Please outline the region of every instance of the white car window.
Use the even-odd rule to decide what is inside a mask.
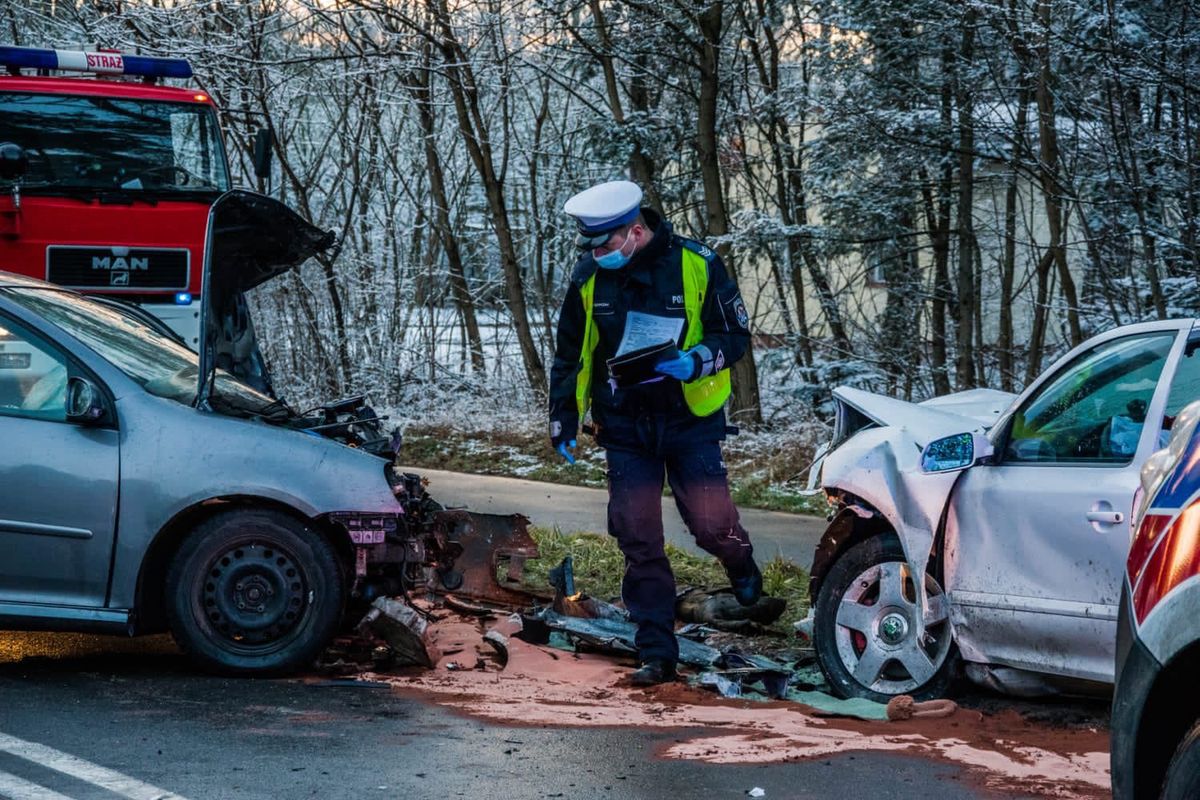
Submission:
[[[62,354],[28,334],[21,326],[0,316],[0,415],[65,422],[66,387],[68,378],[66,359]]]
[[[1005,450],[1004,463],[1089,463],[1128,464],[1135,454],[1149,406],[1176,335],[1173,331],[1125,337],[1109,341],[1079,355],[1026,401],[1014,416]]]

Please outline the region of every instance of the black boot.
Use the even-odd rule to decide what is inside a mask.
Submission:
[[[654,659],[643,662],[639,668],[632,673],[630,680],[633,686],[651,686],[672,681],[676,678],[676,667],[675,662],[661,659]]]
[[[730,579],[733,593],[739,604],[743,606],[751,606],[758,602],[762,595],[763,583],[762,575],[755,561],[750,557],[747,564],[735,571],[727,568],[727,574]]]

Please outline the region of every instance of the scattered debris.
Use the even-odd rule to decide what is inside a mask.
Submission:
[[[922,702],[915,701],[913,697],[906,695],[898,695],[888,702],[886,708],[887,719],[892,721],[914,719],[926,719],[947,717],[953,715],[958,707],[954,701],[947,699],[938,699]]]
[[[390,645],[398,665],[413,664],[428,667],[434,667],[441,655],[428,636],[429,624],[427,617],[408,604],[392,598],[382,597],[375,600],[360,624],[360,629],[370,629],[382,637]]]
[[[624,655],[635,655],[637,651],[634,642],[637,627],[633,622],[603,618],[589,619],[565,616],[547,607],[524,617],[527,636],[521,638],[534,643],[541,644],[549,642],[549,631],[559,631],[565,633],[575,646],[585,644],[596,649],[613,652]],[[709,667],[716,663],[722,654],[718,650],[685,638],[678,637],[681,663],[702,667]]]
[[[714,686],[722,696],[729,697],[742,697],[745,690],[756,691],[772,699],[779,699],[786,696],[793,673],[788,667],[763,656],[743,653],[735,649],[729,649],[722,653],[714,664],[716,668],[700,676],[700,681],[703,685]]]
[[[691,587],[677,596],[675,609],[676,617],[681,622],[706,624],[723,631],[747,632],[757,631],[759,625],[767,625],[778,619],[786,609],[787,602],[780,598],[764,596],[751,606],[740,606],[730,588],[723,588],[715,591]]]
[[[793,689],[788,692],[785,699],[805,705],[812,709],[815,717],[838,718],[850,718],[868,721],[884,721],[888,719],[887,708],[884,704],[861,698],[840,699],[826,692],[817,690],[799,691]]]
[[[483,618],[494,618],[498,613],[497,609],[471,603],[461,599],[452,594],[448,594],[443,597],[443,601],[446,607],[457,612],[471,616],[477,616]]]
[[[814,623],[814,613],[811,609],[808,614],[802,619],[795,622],[793,626],[797,636],[803,641],[807,643],[812,642]]]
[[[440,570],[438,590],[444,589],[468,599],[510,607],[525,607],[535,598],[522,586],[525,560],[538,557],[538,548],[528,532],[529,519],[520,514],[506,515],[485,514],[454,510],[437,512],[434,517],[437,527],[443,531],[448,551],[458,551],[451,568]],[[502,565],[506,570],[503,578],[498,577]]]
[[[862,699],[842,700],[831,696],[808,647],[797,647],[795,637],[747,636],[720,629],[715,622],[689,622],[677,630],[682,664],[694,666],[692,686],[675,683],[635,692],[626,685],[627,670],[610,655],[633,656],[636,627],[619,606],[585,596],[574,583],[573,564],[567,559],[554,571],[555,601],[539,608],[529,602],[511,605],[522,613],[509,613],[463,601],[460,596],[376,600],[362,627],[363,641],[342,643],[336,659],[341,665],[376,663],[379,651],[396,652],[395,664],[420,664],[434,669],[400,674],[359,673],[368,686],[380,681],[415,688],[441,698],[440,702],[492,719],[536,724],[625,725],[707,729],[705,735],[675,743],[663,755],[742,764],[826,756],[846,749],[887,751],[912,750],[979,769],[996,788],[1038,788],[1030,776],[1053,775],[1055,797],[1091,796],[1107,785],[1105,737],[1096,731],[1034,732],[1016,717],[991,716],[986,726],[950,701],[919,702],[897,697],[889,706]],[[719,593],[690,593],[698,608]],[[753,787],[746,796],[766,797],[762,787]]]
[[[484,641],[493,646],[500,657],[502,665],[507,664],[510,638],[523,630],[523,622],[520,614],[511,614],[510,616],[487,631],[483,637]]]
[[[555,612],[565,616],[589,619],[606,619],[620,621],[625,621],[629,618],[627,611],[613,604],[605,602],[576,591],[573,570],[573,558],[567,555],[558,566],[549,571],[548,579],[555,592],[552,607]]]

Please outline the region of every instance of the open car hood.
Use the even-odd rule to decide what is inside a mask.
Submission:
[[[212,375],[216,368],[224,369],[251,386],[273,396],[270,378],[256,340],[245,296],[246,292],[298,266],[310,257],[330,247],[336,238],[334,233],[317,228],[280,201],[250,191],[232,190],[220,196],[210,208],[204,267],[201,314],[203,326],[200,344],[200,368],[198,376],[197,407],[207,407]]]

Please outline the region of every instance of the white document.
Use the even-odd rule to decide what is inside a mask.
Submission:
[[[616,354],[618,356],[647,347],[660,344],[669,340],[678,344],[685,320],[681,318],[662,317],[638,312],[627,312],[624,333]]]

